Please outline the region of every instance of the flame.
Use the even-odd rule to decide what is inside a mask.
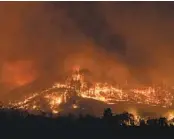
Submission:
[[[174,119],[174,111],[172,110],[169,111],[164,115],[167,119],[169,121]]]
[[[63,100],[61,99],[63,99],[61,94],[61,96],[52,95],[51,93],[51,95],[49,94],[45,96],[44,96],[47,100],[49,103],[52,113],[54,114],[58,113],[58,109],[60,104],[61,104]]]
[[[75,70],[71,76],[62,84],[60,83],[56,83],[51,87],[41,92],[37,92],[26,98],[23,101],[15,103],[11,103],[11,106],[12,105],[19,108],[27,109],[39,109],[40,107],[36,105],[38,104],[33,103],[33,105],[29,103],[30,101],[34,100],[37,96],[42,95],[44,100],[47,102],[53,114],[57,113],[61,110],[59,108],[62,103],[66,103],[71,97],[72,95],[76,95],[83,98],[88,98],[97,100],[109,104],[114,104],[121,101],[130,102],[134,102],[138,104],[145,104],[153,106],[156,106],[169,107],[172,105],[173,97],[172,92],[167,89],[160,86],[152,86],[140,88],[133,88],[125,87],[127,88],[122,88],[118,85],[111,85],[107,83],[93,82],[91,86],[88,86],[86,81],[84,75],[79,72],[80,70],[79,68],[75,68]],[[135,110],[133,112],[131,109],[132,114],[136,116],[134,118],[137,122],[140,118]],[[78,108],[79,106],[75,104],[72,104],[72,108]],[[53,92],[52,91],[52,90],[58,90]]]
[[[72,106],[74,109],[79,108],[79,106],[75,104],[72,105]]]
[[[140,120],[142,119],[141,116],[140,116],[135,108],[129,108],[128,111],[129,113],[133,114],[134,122],[135,125],[139,125]]]
[[[52,111],[53,114],[56,114],[60,111],[55,110]]]

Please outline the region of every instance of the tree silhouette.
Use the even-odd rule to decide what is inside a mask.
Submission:
[[[161,125],[162,127],[167,126],[167,119],[165,117],[161,117],[160,119],[159,117],[159,123],[158,121],[160,127]]]
[[[112,117],[113,114],[111,108],[107,108],[104,110],[103,117],[106,118]]]
[[[140,120],[140,127],[142,127],[146,126],[145,120]]]
[[[148,118],[147,123],[149,126],[153,126],[154,127],[160,125],[158,123],[158,119],[149,119]]]
[[[130,125],[134,125],[134,116],[131,114],[127,112],[125,112],[121,114],[120,113],[119,118],[121,123],[123,124]]]

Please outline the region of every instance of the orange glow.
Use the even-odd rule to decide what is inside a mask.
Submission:
[[[174,111],[168,111],[164,116],[166,117],[169,122],[171,120],[174,119]]]
[[[36,72],[32,69],[34,69],[33,67],[33,63],[30,61],[18,61],[16,62],[9,62],[4,64],[2,68],[2,72],[1,74],[2,78],[2,82],[6,83],[13,86],[19,86],[32,82],[36,77]]]
[[[59,112],[57,110],[53,110],[52,112],[53,114],[57,114]]]
[[[78,108],[78,105],[74,104],[71,106],[75,109]]]
[[[128,112],[132,114],[133,114],[134,118],[133,116],[134,120],[135,125],[138,125],[141,118],[136,109],[135,108],[132,108],[128,109]]]
[[[83,98],[88,98],[97,100],[109,104],[114,104],[121,101],[129,102],[133,102],[139,104],[144,104],[154,106],[168,107],[172,105],[173,97],[173,96],[169,90],[165,88],[161,87],[156,87],[152,86],[141,88],[122,88],[117,85],[115,86],[105,83],[94,82],[93,81],[92,86],[88,87],[84,75],[80,74],[79,70],[77,70],[73,72],[71,76],[69,76],[67,80],[64,84],[56,83],[51,87],[41,92],[37,92],[33,94],[34,95],[28,97],[24,100],[20,102],[15,103],[11,103],[11,105],[17,107],[17,108],[30,109],[35,109],[40,107],[35,104],[36,103],[28,103],[32,100],[35,100],[35,98],[42,95],[44,99],[48,104],[53,113],[58,113],[60,104],[65,103],[69,100],[68,99],[72,97],[72,95],[76,95]],[[135,116],[134,119],[138,122],[140,118],[137,113],[135,109],[130,109],[129,111]],[[75,104],[72,104],[72,108],[78,108],[79,106]],[[72,92],[76,92],[75,94]]]

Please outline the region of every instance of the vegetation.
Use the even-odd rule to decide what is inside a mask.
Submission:
[[[80,114],[78,118],[70,114],[67,116],[63,116],[53,117],[52,115],[48,115],[44,113],[40,116],[32,115],[26,112],[17,110],[9,109],[1,109],[0,114],[0,122],[1,134],[2,138],[14,138],[30,139],[39,138],[46,139],[44,138],[57,139],[71,139],[69,138],[76,139],[98,139],[105,138],[103,139],[121,138],[125,138],[125,139],[134,137],[135,138],[156,138],[154,137],[163,138],[172,138],[174,127],[168,123],[166,118],[151,119],[145,120],[141,119],[137,126],[133,115],[129,113],[125,112],[121,114],[114,115],[111,110],[112,109],[108,108],[104,110],[103,117],[99,118],[100,117],[95,117],[88,115],[84,116]]]

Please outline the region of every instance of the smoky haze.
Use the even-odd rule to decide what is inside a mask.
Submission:
[[[42,2],[1,2],[0,7],[0,19],[1,17],[0,28],[1,32],[0,37],[1,42],[0,49],[0,53],[1,57],[0,62],[0,82],[1,96],[11,89],[28,84],[39,78],[46,77],[46,80],[51,80],[62,75],[73,67],[78,66],[89,69],[97,79],[103,80],[105,79],[123,83],[127,80],[131,82],[135,82],[139,84],[158,83],[164,82],[171,85],[173,84],[173,69],[174,35],[174,4],[170,2],[96,2]]]

